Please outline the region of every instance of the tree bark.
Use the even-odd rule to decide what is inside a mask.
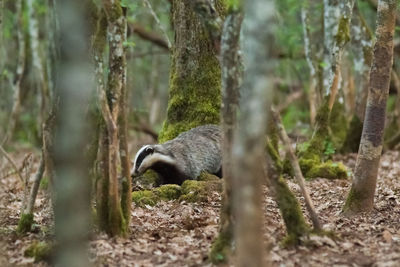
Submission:
[[[262,185],[265,180],[263,161],[265,157],[264,147],[270,95],[272,84],[270,79],[275,64],[272,53],[273,36],[275,31],[274,12],[275,8],[273,1],[257,0],[244,2],[245,19],[243,23],[244,46],[245,62],[246,69],[244,73],[243,92],[242,98],[240,103],[241,111],[238,123],[238,127],[235,133],[232,162],[233,170],[233,189],[235,213],[235,236],[237,256],[237,266],[264,266],[266,256],[268,259],[268,251],[264,249],[263,238],[263,232]]]
[[[60,42],[58,46],[61,52],[58,67],[57,83],[59,96],[58,111],[56,118],[57,133],[54,142],[54,163],[56,174],[54,181],[54,189],[56,193],[55,204],[55,230],[57,245],[56,266],[89,266],[86,250],[86,244],[88,237],[90,217],[89,198],[89,181],[86,163],[86,157],[82,150],[87,143],[86,137],[87,129],[84,117],[92,85],[90,77],[92,72],[89,61],[85,39],[87,26],[80,1],[76,0],[58,1],[60,28]]]
[[[220,90],[221,82],[221,72],[212,41],[205,28],[198,17],[193,10],[191,1],[186,1],[174,0],[172,3],[172,21],[175,33],[175,42],[172,51],[172,60],[170,72],[170,83],[167,116],[159,136],[159,141],[162,142],[175,138],[181,132],[186,131],[194,127],[205,124],[218,124],[220,120],[220,116],[221,94]],[[216,5],[221,5],[222,0],[218,0]]]
[[[222,206],[220,216],[220,228],[218,237],[214,240],[212,249],[210,253],[210,257],[213,262],[217,262],[226,261],[233,247],[233,198],[232,194],[233,180],[232,182],[233,174],[232,155],[234,131],[237,125],[237,116],[239,100],[239,89],[241,84],[242,72],[241,70],[242,66],[241,58],[239,54],[240,46],[239,42],[242,19],[242,11],[234,7],[229,7],[229,12],[224,24],[222,32],[221,49],[222,92],[221,120],[222,136],[222,152],[223,156],[222,165],[222,171],[225,183],[222,199]]]
[[[380,0],[378,4],[378,9],[376,33],[377,38],[374,48],[372,66],[370,74],[370,84],[363,130],[352,185],[343,210],[349,213],[356,213],[373,210],[374,196],[382,147],[386,110],[386,104],[388,96],[390,81],[390,77],[393,61],[393,43],[397,2],[396,0]]]

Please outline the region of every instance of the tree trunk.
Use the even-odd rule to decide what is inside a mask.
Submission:
[[[86,124],[84,117],[92,84],[90,76],[92,72],[89,67],[88,48],[85,44],[85,20],[80,1],[58,1],[60,25],[60,56],[57,85],[59,94],[58,112],[56,120],[57,130],[54,145],[54,164],[56,172],[54,187],[56,193],[55,206],[55,232],[58,247],[56,261],[56,266],[89,266],[86,250],[86,242],[88,237],[90,217],[89,198],[89,181],[86,163],[86,157],[82,150],[86,143]]]
[[[239,41],[242,18],[242,12],[236,7],[230,6],[228,15],[225,21],[222,33],[221,48],[222,93],[222,97],[223,101],[221,109],[221,126],[223,134],[222,151],[223,156],[222,171],[225,183],[222,199],[222,205],[220,217],[220,228],[218,237],[214,240],[212,248],[210,253],[210,257],[213,262],[220,262],[225,261],[231,252],[233,245],[233,215],[232,180],[233,176],[232,153],[234,132],[237,125],[237,117],[239,98],[239,90],[241,82],[242,74],[241,70],[242,64],[239,52]]]
[[[373,207],[375,190],[380,158],[382,149],[383,136],[386,116],[386,105],[389,89],[390,81],[390,77],[393,61],[393,43],[397,3],[397,0],[380,0],[378,4],[378,8],[376,34],[377,39],[374,48],[372,66],[370,76],[370,84],[363,130],[352,185],[343,210],[349,213],[358,213],[364,211],[370,211]]]
[[[354,57],[355,84],[357,85],[356,94],[355,112],[351,120],[344,143],[341,149],[342,152],[357,152],[361,137],[366,104],[368,95],[369,77],[372,59],[372,34],[358,9],[357,5],[355,5],[354,14],[351,25],[351,47]]]
[[[235,214],[235,234],[237,257],[237,266],[264,266],[268,253],[263,244],[263,233],[262,184],[265,179],[263,162],[265,155],[264,149],[267,119],[267,115],[269,108],[270,90],[272,86],[271,77],[275,62],[272,57],[272,47],[275,29],[274,14],[275,7],[273,1],[253,0],[244,3],[245,19],[243,23],[244,45],[245,63],[246,69],[244,74],[243,95],[240,104],[241,110],[237,130],[235,134],[232,160],[233,172],[233,190]]]
[[[119,148],[118,129],[117,123],[120,113],[121,95],[121,91],[125,84],[125,74],[126,70],[123,43],[125,42],[126,22],[121,5],[120,1],[102,0],[103,8],[108,21],[107,32],[109,47],[109,71],[107,87],[105,91],[100,91],[101,108],[105,124],[102,135],[103,143],[108,147],[104,147],[102,164],[108,165],[108,173],[105,173],[105,179],[108,179],[108,192],[102,192],[107,194],[108,199],[107,203],[108,213],[108,223],[99,225],[106,225],[108,229],[102,229],[111,235],[120,235],[126,233],[127,227],[122,213],[121,204],[118,187],[118,152]]]
[[[212,40],[198,17],[193,10],[191,1],[172,0],[172,22],[174,26],[175,34],[175,43],[172,50],[172,60],[170,74],[170,83],[167,116],[159,136],[159,141],[162,142],[175,138],[179,133],[200,125],[207,124],[218,124],[220,120],[220,115],[221,95],[220,91],[221,81],[221,71]],[[222,1],[218,0],[217,5],[221,5]]]

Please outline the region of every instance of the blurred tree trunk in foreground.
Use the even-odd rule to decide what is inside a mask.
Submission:
[[[172,0],[172,21],[175,32],[175,42],[172,49],[172,60],[170,72],[170,83],[167,116],[159,136],[159,141],[162,142],[175,138],[179,133],[200,125],[207,124],[218,124],[220,120],[220,115],[221,95],[220,91],[221,81],[221,71],[212,39],[198,17],[193,10],[191,1]],[[223,1],[217,0],[215,6],[220,16],[223,9]]]
[[[221,38],[221,61],[222,83],[222,95],[221,118],[221,126],[223,134],[222,151],[223,157],[222,170],[224,181],[224,192],[222,198],[222,205],[220,217],[220,228],[218,237],[213,241],[213,245],[210,254],[211,261],[216,263],[226,261],[232,251],[233,245],[233,197],[232,199],[233,173],[232,154],[234,133],[237,125],[237,116],[239,100],[239,89],[241,84],[242,74],[242,62],[239,54],[240,46],[240,33],[243,16],[241,8],[232,4],[228,8],[228,14],[225,20]]]
[[[88,266],[88,262],[86,250],[86,242],[88,237],[90,217],[89,200],[89,180],[86,163],[86,157],[82,150],[86,143],[86,135],[87,131],[85,119],[85,113],[92,86],[91,69],[86,46],[85,35],[87,30],[83,10],[81,6],[81,1],[72,0],[68,1],[58,1],[58,7],[60,26],[60,59],[57,70],[58,74],[57,84],[59,99],[56,123],[57,128],[54,145],[54,161],[56,174],[54,183],[55,197],[55,230],[58,247],[56,261],[56,266]]]
[[[397,0],[379,0],[378,7],[376,34],[377,39],[374,48],[368,96],[363,131],[358,154],[352,185],[343,210],[348,213],[356,213],[373,210],[374,196],[379,165],[382,149],[383,136],[386,116],[386,106],[389,90],[391,72],[393,61],[393,43],[397,5]]]
[[[240,113],[237,130],[235,134],[233,150],[233,194],[234,198],[235,234],[237,258],[237,266],[264,266],[267,252],[263,244],[263,232],[262,185],[265,179],[263,162],[265,158],[265,139],[267,120],[267,115],[269,108],[269,99],[271,95],[272,79],[270,79],[275,62],[272,58],[273,44],[275,28],[275,9],[273,1],[255,0],[244,2],[244,17],[243,26],[245,68],[243,86],[243,94],[240,103]]]

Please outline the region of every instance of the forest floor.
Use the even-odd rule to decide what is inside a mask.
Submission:
[[[268,190],[265,189],[264,209],[265,213],[265,241],[271,249],[270,256],[275,266],[400,266],[400,152],[391,151],[385,153],[381,160],[374,211],[368,214],[347,218],[341,215],[341,210],[350,185],[350,180],[327,180],[321,178],[306,182],[315,206],[326,229],[334,231],[336,237],[330,238],[326,237],[312,236],[308,246],[300,246],[296,248],[281,248],[280,241],[284,238],[285,229],[275,202],[269,196]],[[110,238],[103,234],[97,233],[92,236],[89,246],[90,260],[97,266],[212,266],[207,260],[207,255],[218,228],[220,201],[220,194],[216,192],[211,194],[207,203],[180,203],[176,201],[162,202],[153,207],[133,207],[129,238]],[[0,162],[0,225],[0,266],[48,266],[45,262],[34,263],[32,258],[24,257],[24,252],[33,242],[47,240],[53,235],[52,214],[48,194],[44,189],[40,191],[36,202],[35,219],[37,231],[24,236],[18,236],[15,232],[19,219],[21,202],[23,195],[21,184],[15,175],[4,177],[10,169],[9,165]],[[335,158],[342,161],[350,168],[354,169],[356,154],[351,154]],[[28,151],[21,150],[10,154],[19,165]],[[303,203],[298,186],[293,180],[288,180],[289,185]],[[38,162],[38,157],[36,157],[34,172]]]

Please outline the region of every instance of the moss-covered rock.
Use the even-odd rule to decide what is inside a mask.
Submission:
[[[178,199],[181,195],[182,190],[180,186],[179,185],[171,184],[167,184],[169,185],[164,185],[154,189],[154,193],[162,200],[166,201]]]
[[[25,250],[24,255],[26,257],[33,257],[35,261],[35,262],[44,261],[49,261],[51,257],[53,248],[53,246],[45,242],[38,242],[36,241],[33,243]]]
[[[203,172],[199,175],[198,180],[199,181],[217,181],[221,179],[215,175],[205,172]]]
[[[32,213],[24,213],[22,214],[18,224],[17,231],[18,234],[23,234],[31,231],[33,223],[34,223],[34,217]]]
[[[151,190],[139,190],[141,191],[136,191],[132,192],[132,202],[133,202],[137,205],[142,207],[146,205],[148,205],[152,206],[156,205],[159,200],[160,202],[160,198]]]
[[[161,181],[161,180],[156,172],[152,170],[147,170],[145,173],[137,177],[133,178],[132,182],[133,186],[132,186],[134,190],[138,190],[145,189],[149,190],[155,187],[160,185]]]
[[[318,177],[330,179],[347,179],[348,177],[348,171],[346,167],[342,163],[338,162],[338,163],[330,161],[320,163],[313,166],[312,167],[306,174],[306,178],[316,178]]]
[[[222,180],[206,181],[187,180],[182,184],[181,188],[182,190],[182,194],[179,199],[180,201],[195,202],[204,202],[208,200],[208,197],[211,192],[222,192],[223,188],[223,185]]]

